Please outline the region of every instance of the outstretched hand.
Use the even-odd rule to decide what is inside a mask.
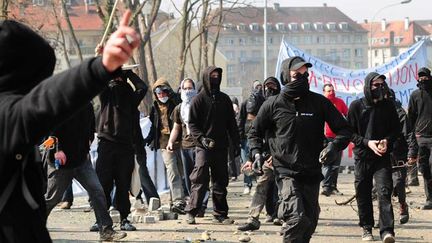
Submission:
[[[127,10],[123,15],[118,28],[110,37],[103,48],[102,55],[102,62],[107,71],[112,72],[127,62],[132,55],[134,49],[137,48],[140,42],[140,37],[136,31],[132,28],[128,26],[131,16],[131,11]]]

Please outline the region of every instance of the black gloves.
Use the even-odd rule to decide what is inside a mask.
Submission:
[[[326,147],[322,150],[319,156],[319,162],[323,164],[324,165],[326,165],[333,161],[337,158],[338,152],[333,143],[331,142],[329,142]]]
[[[212,150],[215,146],[215,141],[213,139],[204,137],[201,137],[200,140],[201,143],[204,148],[204,149],[208,150]]]
[[[254,174],[258,176],[263,175],[262,167],[264,163],[264,156],[259,153],[258,153],[254,155],[255,159],[252,165],[252,169],[254,173]]]

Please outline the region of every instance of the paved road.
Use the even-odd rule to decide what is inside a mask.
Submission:
[[[197,225],[188,225],[182,222],[183,216],[178,220],[162,221],[151,224],[135,224],[138,230],[134,232],[128,232],[128,236],[123,242],[185,242],[200,239],[203,232],[207,231],[211,233],[211,238],[216,240],[212,242],[237,242],[242,234],[236,231],[236,225],[214,225],[211,220],[211,211],[208,210],[205,218],[197,219]],[[353,195],[353,174],[340,174],[339,190],[346,195],[328,197],[320,196],[321,211],[319,223],[311,242],[361,242],[361,230],[357,225],[358,221],[357,214],[352,208],[356,209],[355,201],[352,206],[337,206],[333,200],[341,201]],[[84,213],[83,209],[87,203],[85,197],[76,198],[72,210],[54,210],[48,221],[48,227],[54,242],[96,242],[99,234],[87,231],[94,222],[94,213]],[[432,242],[432,211],[423,211],[418,209],[425,200],[422,187],[411,187],[412,192],[408,196],[408,201],[410,205],[410,222],[404,225],[398,225],[398,205],[396,201],[393,202],[395,213],[395,227],[397,242]],[[230,184],[228,192],[230,211],[230,217],[235,220],[236,224],[244,222],[247,218],[248,206],[251,196],[242,196],[243,183],[239,181]],[[261,229],[250,234],[251,242],[281,242],[281,238],[278,234],[280,227],[269,224],[262,224]],[[374,236],[378,240],[378,229],[373,230]],[[167,196],[163,196],[163,203],[167,201]]]

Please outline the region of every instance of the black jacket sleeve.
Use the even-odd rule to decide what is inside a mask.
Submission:
[[[114,77],[114,76],[106,71],[102,64],[101,57],[89,59],[77,66],[66,71],[51,77],[45,80],[34,88],[29,93],[24,96],[17,96],[11,97],[1,105],[0,116],[0,130],[1,135],[0,147],[2,151],[14,152],[23,150],[39,142],[44,135],[48,134],[53,127],[72,116],[75,112],[84,106],[106,86],[108,81]]]
[[[327,122],[331,129],[337,135],[333,141],[333,145],[340,151],[344,149],[349,145],[350,139],[352,135],[352,131],[348,123],[341,114],[329,100],[325,100],[324,107],[325,112],[324,113],[325,121]]]
[[[128,71],[124,71],[126,76],[132,83],[135,87],[135,94],[136,106],[138,106],[141,101],[145,96],[148,90],[148,87],[140,77],[132,71],[130,70],[126,70]]]
[[[248,134],[248,140],[251,160],[257,153],[263,153],[263,144],[265,137],[266,131],[273,126],[272,117],[272,102],[265,102],[260,108],[258,113]]]
[[[190,132],[196,143],[197,144],[201,144],[200,139],[201,141],[201,138],[206,136],[206,135],[203,130],[203,126],[204,124],[200,121],[200,117],[205,116],[207,115],[205,114],[200,114],[201,111],[197,108],[202,107],[204,101],[205,102],[203,97],[199,94],[197,97],[192,100],[189,113],[189,128]],[[208,112],[210,111],[205,111]],[[203,121],[206,122],[208,121]]]
[[[239,118],[239,124],[238,126],[240,137],[241,140],[248,138],[246,136],[245,128],[247,116],[246,103],[246,101],[242,102],[241,104]]]
[[[368,147],[368,142],[369,140],[365,138],[361,135],[359,133],[360,128],[359,127],[359,119],[360,111],[359,111],[361,103],[355,101],[350,104],[350,106],[348,112],[347,119],[349,124],[353,130],[352,137],[351,135],[351,140],[356,147],[360,147],[364,148]]]
[[[385,138],[387,141],[389,145],[393,146],[394,143],[400,134],[401,130],[400,122],[399,119],[395,106],[389,102],[387,104],[389,114],[388,118],[390,122],[390,132]]]
[[[408,108],[408,123],[411,129],[410,133],[409,134],[409,140],[408,138],[409,148],[408,157],[417,157],[418,151],[418,146],[415,134],[415,127],[417,120],[418,116],[417,109],[417,104],[413,96],[411,96],[409,101]]]
[[[231,108],[233,107],[232,104],[231,100],[228,98],[227,100],[229,116],[228,117],[228,122],[227,126],[229,135],[232,143],[233,145],[238,146],[238,144],[240,144],[239,134],[237,124],[235,118],[235,114],[233,109]]]

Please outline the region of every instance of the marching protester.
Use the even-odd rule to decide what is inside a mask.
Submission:
[[[273,190],[272,190],[275,186],[275,178],[274,169],[272,165],[272,160],[267,141],[269,134],[266,134],[263,149],[263,154],[265,154],[266,161],[263,165],[262,174],[257,180],[256,191],[252,198],[250,206],[249,215],[247,222],[245,224],[238,227],[238,230],[245,231],[254,230],[258,230],[260,226],[259,216],[265,205],[267,213],[270,217],[271,221],[276,217],[277,209],[275,209],[275,204],[273,201]],[[279,81],[274,77],[268,77],[264,82],[263,96],[267,99],[271,97],[280,93],[281,87]],[[252,162],[248,160],[243,166],[243,170],[248,171],[252,170]]]
[[[410,125],[413,129],[412,134],[410,137],[410,147],[408,155],[409,162],[413,164],[417,162],[419,171],[422,173],[424,180],[424,189],[426,197],[426,201],[422,208],[424,210],[432,210],[432,174],[430,162],[430,156],[432,149],[432,79],[431,72],[428,68],[424,67],[418,70],[418,89],[413,92],[412,93],[409,100],[408,110],[408,114]]]
[[[145,143],[150,146],[155,151],[160,148],[164,164],[167,171],[167,177],[170,188],[171,198],[171,210],[176,213],[185,214],[184,209],[186,205],[184,198],[185,197],[182,179],[182,164],[180,152],[180,145],[181,135],[175,140],[168,151],[167,147],[170,135],[173,131],[174,122],[172,118],[172,114],[176,106],[178,105],[177,96],[172,89],[168,82],[164,79],[160,77],[153,85],[152,91],[155,99],[150,114],[150,120],[152,123],[149,134],[145,139]]]
[[[400,128],[399,121],[394,104],[385,98],[385,81],[386,77],[375,72],[371,72],[366,76],[364,84],[364,97],[352,102],[349,108],[347,120],[355,131],[351,139],[354,144],[355,166],[355,183],[356,198],[358,206],[359,224],[363,229],[362,238],[363,241],[373,241],[372,228],[374,225],[372,198],[373,179],[375,179],[379,209],[379,218],[380,236],[383,242],[388,243],[395,242],[394,221],[394,216],[391,202],[392,186],[392,166],[390,157],[390,153],[393,147],[393,143],[400,133]]]
[[[227,154],[228,140],[231,140],[233,144],[239,144],[238,130],[231,101],[228,95],[220,91],[220,86],[222,78],[222,69],[214,66],[209,66],[203,72],[202,78],[203,88],[199,93],[192,101],[189,113],[189,129],[196,145],[196,153],[195,166],[190,176],[192,185],[191,190],[190,200],[185,210],[187,213],[186,223],[191,224],[195,224],[195,217],[202,208],[202,203],[208,190],[210,178],[212,182],[212,191],[214,223],[234,223],[228,216],[227,191],[228,181]],[[236,147],[235,155],[239,155],[240,152],[238,147]]]
[[[337,182],[342,155],[342,150],[337,155],[333,161],[329,161],[326,165],[323,166],[323,174],[324,176],[321,195],[329,196],[333,194],[338,195],[343,195],[337,188]],[[348,108],[344,101],[336,96],[334,88],[332,84],[328,83],[323,85],[323,93],[325,97],[331,101],[331,102],[342,115],[346,117],[348,112]],[[326,143],[331,142],[337,136],[330,128],[326,122],[325,127],[325,135]]]
[[[254,80],[251,92],[248,98],[242,103],[240,108],[239,123],[239,127],[241,142],[241,156],[243,164],[247,162],[249,157],[250,152],[247,138],[247,134],[252,125],[252,123],[255,118],[260,107],[264,101],[264,98],[262,94],[262,85],[260,81]],[[255,179],[252,175],[248,175],[244,173],[244,190],[243,194],[247,195],[251,193],[251,189],[253,185],[253,180]]]
[[[60,125],[50,134],[57,139],[57,150],[50,150],[47,156],[47,177],[48,175],[47,190],[45,196],[48,217],[52,210],[61,199],[65,191],[72,183],[74,177],[83,187],[88,193],[94,210],[97,225],[99,225],[100,239],[104,240],[112,238],[119,239],[126,237],[125,233],[116,232],[112,230],[113,222],[107,210],[107,203],[103,189],[93,168],[89,159],[89,155],[90,145],[94,139],[95,123],[95,118],[92,105],[90,101],[86,106]],[[61,166],[55,164],[55,159],[63,160]]]
[[[318,201],[320,184],[322,177],[320,159],[324,162],[333,158],[348,145],[351,132],[349,125],[330,101],[321,95],[309,91],[308,68],[313,66],[300,57],[296,56],[287,59],[282,62],[280,82],[285,86],[279,95],[271,97],[262,105],[253,124],[248,137],[251,154],[251,158],[254,159],[254,168],[258,168],[264,163],[264,153],[263,141],[269,133],[268,142],[273,166],[278,176],[282,199],[277,215],[286,222],[286,226],[282,228],[284,242],[309,242],[318,223],[319,207]],[[325,121],[336,134],[335,138],[323,151],[324,127]]]
[[[91,58],[73,68],[49,78],[53,73],[55,62],[54,51],[45,40],[25,25],[11,20],[0,21],[0,132],[1,136],[0,153],[0,242],[52,242],[46,227],[46,210],[43,194],[43,177],[35,145],[55,126],[68,119],[71,114],[81,109],[95,96],[107,86],[108,81],[119,75],[119,67],[130,59],[134,49],[138,46],[140,37],[133,29],[127,26],[132,12],[128,11],[123,17],[118,28],[110,37],[103,48],[101,57]],[[102,240],[114,240],[118,238],[112,229],[105,228],[107,237]]]
[[[119,77],[110,81],[108,87],[99,95],[101,103],[101,109],[100,118],[98,126],[98,136],[99,140],[98,149],[98,157],[96,163],[96,171],[105,194],[107,202],[107,211],[111,204],[111,193],[115,184],[115,195],[113,196],[115,208],[120,212],[121,230],[132,231],[137,230],[127,218],[130,213],[130,206],[129,193],[132,174],[135,165],[134,161],[136,136],[141,134],[138,130],[138,122],[137,107],[146,94],[148,87],[137,75],[130,70],[123,70]],[[132,83],[133,87],[127,82],[128,80]]]
[[[395,168],[393,168],[392,178],[393,182],[393,195],[397,196],[399,204],[399,220],[400,224],[406,224],[409,220],[409,209],[408,205],[406,201],[406,192],[407,166],[408,143],[409,137],[411,131],[408,120],[407,114],[403,108],[401,102],[396,99],[394,91],[386,85],[386,98],[390,100],[394,104],[399,120],[401,131],[398,135],[394,143],[390,156],[392,164]]]
[[[236,149],[237,148],[234,147],[239,145],[234,145],[230,140],[230,143],[228,153],[228,166],[230,181],[236,181],[238,176],[240,175],[240,158],[234,154]],[[238,99],[235,97],[231,97],[231,99],[235,116],[235,118],[238,125],[240,111]]]

